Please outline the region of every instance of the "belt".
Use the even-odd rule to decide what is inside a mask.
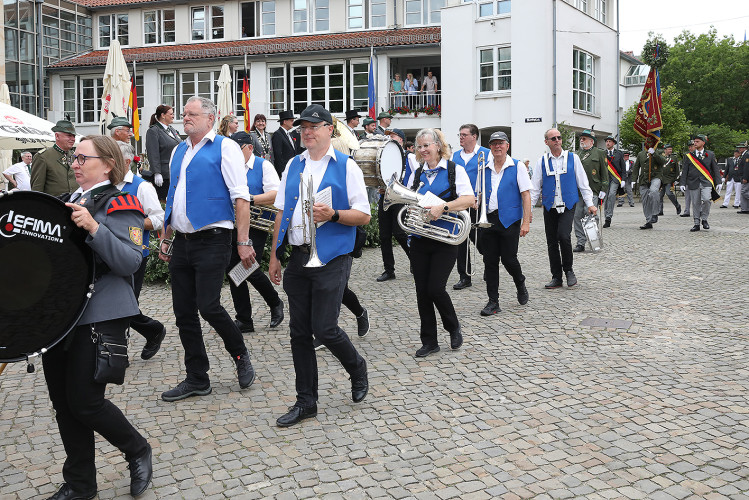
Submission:
[[[231,232],[231,230],[226,228],[213,228],[191,233],[178,233],[176,237],[188,240],[210,238],[219,235],[223,234],[227,234]]]
[[[308,254],[310,253],[310,246],[309,244],[306,244],[302,245],[292,245],[292,251],[295,250],[299,251],[303,253]]]

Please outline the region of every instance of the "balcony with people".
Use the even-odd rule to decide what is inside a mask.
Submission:
[[[389,85],[388,98],[388,113],[399,118],[426,116],[439,116],[441,112],[441,95],[439,83],[440,66],[425,66],[413,67],[407,63],[399,66],[392,73]]]

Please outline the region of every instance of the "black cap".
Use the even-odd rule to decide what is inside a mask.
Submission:
[[[286,110],[279,113],[279,121],[284,121],[290,119],[294,119],[294,114],[292,110]]]
[[[309,106],[301,113],[300,118],[294,121],[294,126],[298,126],[303,121],[314,123],[324,122],[327,123],[332,124],[333,122],[331,114],[322,106],[318,104],[313,104]]]
[[[405,143],[406,139],[405,133],[400,129],[398,128],[392,128],[394,129],[388,129],[387,133],[389,134],[393,134],[398,135]]]
[[[244,131],[238,131],[231,135],[230,138],[241,146],[244,145],[252,145],[254,148],[254,141],[252,135]]]
[[[493,141],[502,140],[506,142],[510,142],[509,141],[508,137],[505,132],[499,131],[495,131],[497,132],[492,133],[489,140],[490,145]]]
[[[608,135],[605,140],[611,140],[615,142],[616,142],[616,140],[614,136],[612,135]]]
[[[355,110],[347,110],[345,116],[346,121],[348,121],[352,119],[360,117],[359,112]]]

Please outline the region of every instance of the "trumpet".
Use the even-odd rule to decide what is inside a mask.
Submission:
[[[428,210],[419,206],[419,202],[424,196],[420,194],[410,190],[396,179],[398,174],[394,174],[387,183],[386,191],[383,200],[383,209],[388,210],[392,204],[404,204],[397,217],[399,226],[405,231],[417,235],[452,245],[458,245],[465,241],[471,228],[470,217],[466,211],[460,211],[454,214],[450,213],[443,214],[437,219],[452,225],[447,228],[432,224]]]
[[[279,210],[271,205],[250,205],[250,228],[258,229],[273,235],[274,229],[275,217]]]
[[[479,216],[477,222],[472,224],[472,228],[475,232],[473,238],[473,243],[468,243],[472,246],[473,260],[475,264],[478,252],[477,243],[479,234],[477,229],[491,227],[491,223],[487,219],[487,208],[485,188],[486,164],[486,157],[483,151],[478,155],[478,169],[475,188],[475,192],[477,196],[478,204],[478,210]],[[470,272],[468,267],[470,252],[466,251],[466,273],[470,276],[475,276],[475,271],[472,266]]]
[[[313,180],[312,174],[309,176],[307,184],[305,186],[303,173],[300,173],[300,198],[302,202],[302,210],[309,224],[310,256],[308,261],[303,267],[323,267],[325,264],[319,259],[316,245],[316,224],[314,221],[314,206],[315,200]],[[303,238],[306,244],[307,238],[307,225],[303,222],[302,226],[303,232]]]

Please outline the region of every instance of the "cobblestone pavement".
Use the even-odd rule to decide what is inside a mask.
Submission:
[[[354,315],[342,311],[341,323],[369,363],[371,392],[362,404],[351,403],[348,376],[326,350],[319,351],[320,393],[318,417],[284,430],[274,422],[294,402],[294,379],[286,321],[277,329],[262,328],[246,336],[259,377],[251,388],[240,392],[232,362],[214,332],[205,333],[212,365],[213,394],[176,403],[163,402],[159,395],[183,378],[182,351],[174,325],[169,288],[149,285],[142,295],[145,311],[165,322],[170,330],[162,352],[146,363],[137,356],[144,340],[135,334],[125,386],[110,386],[107,393],[154,446],[154,485],[143,498],[558,498],[749,498],[749,337],[747,251],[749,247],[749,218],[714,205],[710,230],[690,233],[691,219],[677,217],[667,201],[666,214],[652,231],[640,231],[641,206],[617,208],[612,228],[605,230],[605,251],[574,255],[579,286],[549,291],[542,289],[550,277],[540,208],[535,208],[531,233],[520,242],[520,256],[530,292],[529,304],[518,306],[511,280],[501,271],[500,314],[486,319],[477,314],[486,302],[480,266],[472,288],[452,293],[466,340],[462,349],[450,352],[448,334],[441,332],[442,351],[423,360],[412,357],[419,343],[413,282],[402,252],[396,248],[397,280],[376,284],[381,268],[379,249],[368,250],[355,262],[351,285],[369,311],[373,329],[364,339],[356,337]],[[0,378],[0,498],[49,497],[59,485],[64,457],[42,373],[26,374],[24,364],[14,364]],[[119,451],[97,437],[99,498],[127,497],[129,483],[127,465]],[[257,325],[267,324],[269,313],[253,290]],[[222,301],[229,310],[232,302],[226,287]]]

